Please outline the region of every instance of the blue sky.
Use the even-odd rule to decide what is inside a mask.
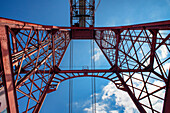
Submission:
[[[116,26],[134,24],[144,23],[157,21],[170,20],[170,0],[101,0],[101,3],[96,12],[95,21],[95,26]],[[41,24],[48,25],[65,26],[69,26],[70,19],[69,14],[69,4],[68,0],[2,0],[0,6],[0,17],[2,17],[24,21]],[[90,113],[91,101],[91,85],[90,78],[75,78],[74,81],[74,87],[73,94],[74,92],[73,101],[73,113]],[[65,81],[59,85],[59,89],[55,92],[51,93],[47,96],[40,113],[68,113],[68,81]],[[114,88],[110,86],[110,83],[106,80],[98,78],[96,79],[97,95],[97,106],[101,107],[100,113],[123,113],[125,109],[122,104],[116,104],[115,96],[117,96],[116,94],[110,96],[110,99],[103,99],[106,97],[105,92],[108,87]],[[73,43],[74,63],[74,69],[82,69],[82,66],[90,66],[90,61],[91,57],[90,52],[91,41],[87,40],[88,41],[76,41],[76,39]],[[95,54],[99,57],[96,57],[96,68],[110,68],[109,65],[104,57],[101,53],[96,44],[95,46]],[[68,65],[69,65],[68,61],[69,51],[67,51],[65,55],[61,64],[61,69],[68,69]],[[116,92],[117,90],[112,91]]]

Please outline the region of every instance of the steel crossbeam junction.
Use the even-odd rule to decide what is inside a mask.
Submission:
[[[12,113],[25,112],[23,113],[31,112],[35,113],[39,112],[47,94],[57,90],[59,84],[66,80],[81,77],[96,77],[106,79],[114,83],[117,88],[127,93],[134,103],[139,112],[143,113],[148,112],[157,113],[161,112],[168,113],[170,112],[169,105],[170,107],[170,81],[169,83],[170,69],[170,20],[150,23],[125,26],[109,27],[94,27],[94,0],[70,0],[71,27],[65,27],[42,25],[20,21],[3,18],[0,18],[0,75],[1,79],[0,86],[4,88],[6,101],[7,111]],[[76,39],[82,40],[87,39],[95,40],[98,46],[109,63],[111,67],[107,69],[87,70],[61,70],[59,66],[69,45],[70,41]],[[155,106],[155,99],[161,103],[159,106]],[[161,106],[162,110],[157,108]]]

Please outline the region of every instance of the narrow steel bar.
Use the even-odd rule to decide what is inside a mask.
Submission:
[[[118,64],[118,58],[119,54],[118,51],[119,45],[121,38],[120,34],[121,34],[120,30],[116,30],[114,31],[116,35],[116,51],[115,54],[116,54],[115,58],[116,56],[115,61],[115,65],[117,68]]]
[[[170,40],[170,33],[165,37],[167,38],[163,39],[163,41],[157,46],[155,50],[156,50],[168,40]]]
[[[73,14],[73,8],[72,3],[73,5],[73,0],[71,0],[69,1],[70,7],[70,26],[74,25],[73,24],[72,16]]]
[[[152,39],[151,50],[150,59],[150,63],[151,69],[153,69],[154,59],[155,55],[155,51],[156,47],[155,49],[156,45],[156,41],[158,30],[150,30],[150,32],[151,32],[153,36]]]
[[[21,93],[25,96],[29,97],[30,98],[36,102],[39,102],[34,98],[30,96],[30,95],[25,93],[25,92],[19,89],[16,90]]]
[[[50,34],[52,34],[51,39],[52,37],[52,50],[53,62],[53,69],[55,66],[55,61],[56,63],[55,58],[55,42],[53,33]]]

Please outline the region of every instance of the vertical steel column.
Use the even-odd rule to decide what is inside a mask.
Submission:
[[[116,49],[115,55],[116,54],[115,58],[116,56],[115,61],[115,65],[117,69],[118,65],[118,58],[119,54],[118,53],[119,45],[121,37],[120,34],[121,34],[120,30],[114,30],[114,31],[116,35],[116,46],[115,44],[116,48]]]
[[[169,69],[168,81],[166,85],[166,92],[164,102],[163,113],[170,113],[170,66]]]
[[[5,88],[7,104],[7,108],[9,113],[11,112],[12,113],[18,113],[18,108],[16,96],[16,91],[14,83],[13,71],[12,66],[11,60],[10,47],[9,36],[8,31],[8,27],[4,26],[0,26],[0,40],[1,48],[2,58],[4,73],[3,80]]]
[[[51,39],[52,37],[52,48],[53,60],[53,69],[55,66],[55,40],[54,39],[55,37],[53,33],[50,34],[52,34]]]
[[[153,36],[152,39],[151,50],[150,61],[150,65],[151,67],[149,68],[153,69],[154,60],[155,52],[156,41],[158,30],[150,30],[150,32],[151,32]]]

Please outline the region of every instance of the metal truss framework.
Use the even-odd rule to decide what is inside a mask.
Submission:
[[[32,112],[36,113],[39,112],[42,105],[47,94],[57,90],[59,84],[66,80],[78,77],[97,77],[109,80],[114,83],[117,88],[128,93],[139,111],[142,113],[149,112],[162,112],[154,102],[160,102],[163,107],[163,112],[167,113],[170,112],[168,106],[170,106],[170,84],[168,79],[170,75],[170,69],[165,65],[170,62],[170,57],[162,58],[160,54],[161,48],[165,48],[169,56],[170,50],[170,21],[166,21],[151,23],[127,26],[115,27],[91,27],[87,28],[69,27],[46,26],[2,18],[0,18],[0,65],[1,87],[5,87],[8,109],[9,112],[17,113],[18,112]],[[94,37],[90,38],[94,39],[111,66],[111,69],[91,70],[61,70],[59,67],[70,41],[71,41],[70,30],[79,30],[77,29],[86,30],[85,29],[94,31]]]
[[[70,22],[71,26],[78,27],[87,27],[89,26],[94,27],[95,9],[95,0],[70,0]]]

